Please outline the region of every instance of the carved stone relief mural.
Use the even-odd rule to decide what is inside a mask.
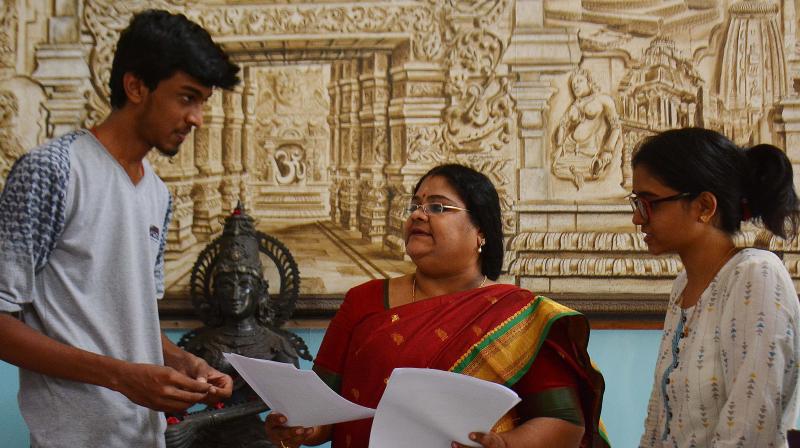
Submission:
[[[253,211],[257,216],[281,218],[324,218],[329,216],[329,190],[328,177],[330,134],[326,117],[331,107],[326,85],[330,76],[329,66],[296,66],[275,68],[259,67],[249,71],[253,77],[256,94],[254,111],[250,113],[253,118],[253,146],[255,169],[251,171],[251,183],[256,199]]]
[[[0,188],[2,188],[5,178],[10,170],[13,161],[23,154],[23,149],[16,135],[15,123],[14,122],[19,110],[18,101],[15,95],[11,91],[0,90]]]
[[[553,174],[558,178],[571,180],[577,189],[582,189],[585,180],[595,180],[604,176],[608,171],[613,154],[620,152],[622,145],[621,125],[614,100],[610,95],[601,92],[589,73],[579,68],[569,75],[569,86],[574,100],[561,118],[554,135]]]
[[[2,0],[0,3],[0,68],[11,68],[15,65],[16,47],[16,35],[18,31],[18,18],[15,0]]]
[[[500,192],[507,245],[506,280],[546,294],[639,295],[663,294],[681,266],[674,257],[651,257],[633,225],[625,196],[630,192],[632,151],[643,137],[674,127],[701,126],[719,130],[742,144],[768,142],[786,148],[792,161],[800,160],[800,32],[795,1],[739,0],[504,0],[294,1],[75,0],[77,7],[56,11],[45,0],[14,1],[0,1],[0,178],[5,176],[12,160],[42,141],[73,127],[93,125],[108,113],[108,80],[115,41],[135,10],[158,7],[181,12],[203,25],[243,68],[241,86],[230,92],[216,92],[206,106],[203,128],[195,130],[173,160],[153,156],[152,162],[173,193],[175,212],[167,246],[168,296],[179,297],[188,290],[188,271],[200,247],[221,231],[220,219],[241,199],[260,226],[286,241],[298,260],[303,278],[302,295],[340,294],[359,281],[409,272],[414,267],[403,259],[402,212],[420,175],[438,163],[461,162],[488,174]],[[793,276],[800,277],[798,248],[774,240]],[[749,227],[740,237],[742,245],[754,241],[756,230]],[[29,95],[5,86],[26,81]]]

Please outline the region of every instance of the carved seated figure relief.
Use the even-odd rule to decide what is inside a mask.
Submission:
[[[16,96],[11,91],[0,90],[0,191],[2,191],[5,180],[13,164],[24,152],[23,147],[20,143],[14,130],[15,125],[14,120],[18,113],[18,104]]]
[[[207,246],[200,255],[192,271],[192,302],[206,325],[185,335],[178,344],[186,350],[206,360],[210,365],[234,378],[233,394],[230,399],[217,406],[183,416],[172,416],[168,421],[167,446],[171,448],[186,447],[272,447],[264,438],[263,424],[258,415],[268,408],[225,359],[223,353],[234,353],[249,357],[298,364],[298,358],[311,359],[305,344],[299,337],[278,327],[291,315],[299,288],[299,272],[291,254],[278,240],[254,229],[253,221],[239,205],[226,221],[222,235]],[[281,279],[281,290],[271,301],[261,261],[262,253],[275,262]]]
[[[554,175],[559,178],[572,181],[577,189],[581,188],[586,180],[596,180],[602,178],[608,171],[614,153],[620,151],[622,146],[621,125],[614,101],[609,95],[602,93],[587,71],[578,68],[570,74],[569,83],[573,100],[562,117],[554,136],[555,148],[552,167]]]

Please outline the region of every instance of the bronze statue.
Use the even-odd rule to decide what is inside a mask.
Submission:
[[[206,325],[186,334],[177,344],[204,359],[213,367],[234,377],[233,396],[220,407],[210,408],[181,417],[175,416],[170,417],[166,436],[168,448],[197,447],[271,447],[264,437],[263,426],[258,414],[268,409],[265,405],[223,357],[224,352],[234,353],[249,357],[298,364],[298,357],[311,360],[307,347],[300,337],[279,328],[291,315],[299,289],[299,273],[296,263],[286,247],[275,238],[255,230],[252,218],[246,215],[240,203],[225,223],[222,235],[207,246],[200,255],[192,270],[191,287],[192,303]],[[276,265],[281,279],[280,293],[270,301],[261,261],[261,254],[267,255]]]

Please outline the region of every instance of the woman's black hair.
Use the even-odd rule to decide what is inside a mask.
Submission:
[[[113,108],[118,109],[125,105],[127,98],[123,85],[123,74],[130,72],[137,76],[151,90],[155,90],[159,82],[172,76],[178,71],[188,74],[207,87],[218,87],[229,89],[239,83],[238,73],[239,67],[230,61],[228,55],[213,41],[207,31],[181,14],[174,14],[161,10],[146,10],[133,16],[129,25],[121,34],[114,55],[109,84],[111,95],[110,101]]]
[[[471,211],[468,214],[473,224],[478,227],[485,237],[485,244],[480,255],[481,272],[493,281],[499,277],[502,268],[503,258],[503,240],[501,211],[498,193],[489,178],[474,169],[458,164],[445,164],[433,168],[420,178],[414,189],[414,194],[416,194],[424,180],[430,177],[439,176],[445,178],[456,191],[465,204],[466,208]]]
[[[797,196],[794,189],[792,164],[783,151],[772,145],[760,144],[748,149],[741,148],[720,133],[702,128],[685,128],[665,131],[642,141],[633,156],[632,166],[642,165],[665,185],[677,191],[697,194],[707,191],[716,196],[720,228],[731,235],[740,230],[741,222],[753,218],[759,221],[774,234],[786,238],[794,238],[797,234],[800,215]]]

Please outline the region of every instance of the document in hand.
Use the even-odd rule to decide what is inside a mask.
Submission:
[[[330,424],[373,417],[375,410],[355,404],[343,398],[331,389],[312,371],[298,369],[292,364],[250,358],[235,354],[224,353],[225,357],[251,387],[270,408],[286,416],[288,426],[300,426],[307,427]]]
[[[371,431],[369,448],[437,447],[448,448],[453,440],[468,446],[480,446],[468,439],[469,432],[489,432],[497,421],[521,400],[515,392],[504,386],[465,375],[432,369],[396,368],[391,375],[385,391],[378,405]]]
[[[289,426],[315,426],[374,417],[369,444],[371,448],[439,447],[448,448],[453,440],[468,446],[479,446],[467,439],[470,432],[489,432],[500,417],[520,401],[516,393],[502,385],[455,373],[431,369],[399,368],[394,370],[376,410],[357,405],[336,394],[313,372],[296,369],[293,365],[249,358],[226,353],[226,358],[270,408],[285,415]]]

